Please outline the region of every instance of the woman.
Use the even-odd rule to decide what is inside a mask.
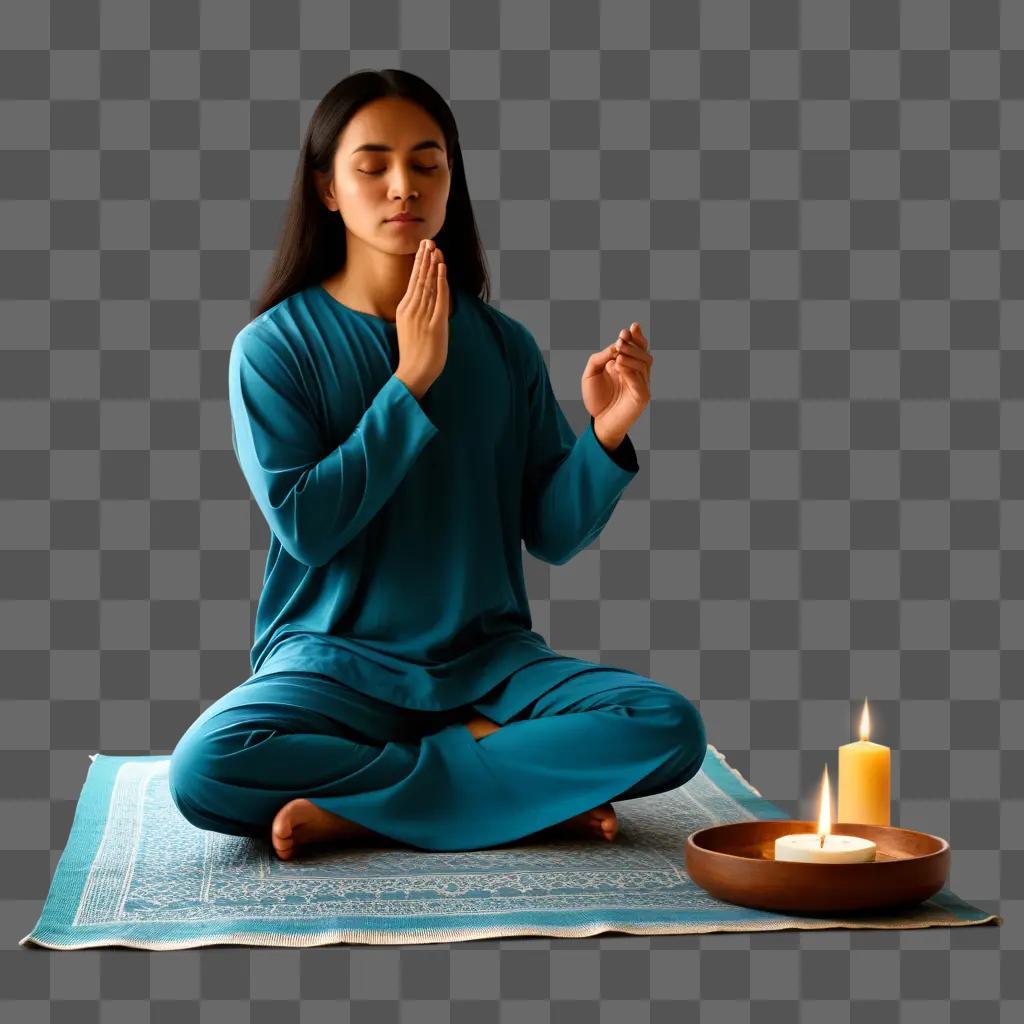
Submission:
[[[311,117],[277,256],[255,318],[235,337],[228,362],[232,441],[242,471],[271,533],[251,655],[252,675],[205,710],[177,743],[168,772],[171,795],[183,815],[198,828],[269,838],[281,860],[313,841],[389,840],[432,850],[476,849],[540,834],[616,836],[613,801],[676,788],[698,772],[706,750],[703,724],[695,705],[669,687],[635,673],[557,654],[532,627],[520,549],[554,565],[564,563],[597,537],[639,466],[627,431],[648,404],[651,354],[637,323],[587,361],[581,384],[591,424],[577,439],[555,399],[541,351],[525,326],[491,306],[456,126],[447,103],[423,80],[404,71],[354,73],[328,92]]]

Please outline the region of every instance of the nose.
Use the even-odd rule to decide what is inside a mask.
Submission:
[[[412,196],[416,194],[411,181],[411,171],[400,168],[392,175],[391,181],[392,187],[391,193],[393,197],[401,198],[407,196]]]

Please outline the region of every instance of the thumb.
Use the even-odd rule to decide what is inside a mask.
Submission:
[[[604,349],[592,354],[588,360],[585,376],[588,377],[601,372],[605,369],[606,364],[618,354],[618,340]]]

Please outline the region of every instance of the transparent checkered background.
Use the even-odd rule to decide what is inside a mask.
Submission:
[[[0,10],[0,302],[0,567],[1,1015],[20,1022],[623,1021],[1018,1021],[1024,1011],[1024,70],[1024,3],[1011,0],[731,0],[692,2],[328,2],[284,3],[5,0]],[[577,385],[586,357],[638,319],[655,352],[651,405],[632,432],[642,467],[599,540],[562,568],[525,558],[535,626],[560,652],[639,670],[698,701],[711,741],[773,802],[810,818],[822,769],[854,735],[863,698],[871,700],[875,739],[893,747],[893,823],[946,835],[954,848],[951,887],[1006,922],[1002,928],[491,940],[430,947],[51,952],[17,947],[38,916],[92,754],[165,753],[203,708],[244,678],[269,534],[231,453],[225,364],[272,254],[305,123],[320,97],[347,72],[399,65],[427,77],[453,104],[499,306],[524,321],[546,349],[557,394],[577,431],[587,424]]]

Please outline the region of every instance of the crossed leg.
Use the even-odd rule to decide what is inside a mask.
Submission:
[[[438,731],[418,736],[425,720],[315,674],[275,673],[251,678],[206,710],[184,735],[173,753],[169,778],[172,796],[184,816],[195,826],[240,835],[267,836],[278,813],[292,800],[305,800],[320,811],[354,824],[351,836],[396,841],[432,850],[481,849],[531,835],[615,801],[680,786],[700,769],[706,746],[700,714],[687,699],[665,685],[628,671],[596,665],[557,684],[488,734],[475,738],[464,721],[451,721]],[[498,705],[487,696],[472,706],[484,717]]]

